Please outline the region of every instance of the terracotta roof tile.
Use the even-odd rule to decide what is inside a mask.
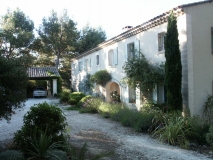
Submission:
[[[76,59],[78,59],[84,56],[99,50],[103,48],[104,47],[108,46],[115,43],[132,36],[149,29],[157,25],[163,24],[163,23],[167,22],[167,19],[171,10],[173,10],[176,17],[184,13],[183,10],[186,7],[188,7],[205,3],[209,3],[213,2],[213,0],[203,0],[205,1],[193,2],[195,3],[184,4],[174,8],[169,11],[163,13],[151,19],[146,22],[142,23],[142,24],[132,28],[108,40],[101,43],[95,47],[87,51],[82,53],[75,58]]]
[[[49,77],[56,76],[60,76],[60,75],[56,67],[29,67],[31,68],[27,68],[27,72],[29,77],[32,78],[36,78]]]

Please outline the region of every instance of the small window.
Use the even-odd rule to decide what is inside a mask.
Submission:
[[[96,55],[96,65],[99,65],[99,55]]]
[[[158,84],[157,87],[157,103],[160,104],[168,102],[167,101],[167,95],[166,97],[167,91],[165,85],[161,84]]]
[[[128,44],[127,45],[127,59],[129,60],[135,57],[135,47],[134,43],[130,43]]]
[[[82,71],[83,69],[83,64],[81,60],[80,62],[78,62],[79,71]]]
[[[164,45],[164,44],[166,33],[164,32],[160,33],[158,35],[158,51],[164,51],[165,50]]]
[[[85,70],[88,71],[90,70],[90,60],[92,59],[88,58],[86,59],[85,60]]]

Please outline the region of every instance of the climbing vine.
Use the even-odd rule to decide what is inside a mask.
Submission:
[[[126,76],[122,81],[128,84],[129,85],[134,86],[139,85],[140,88],[142,92],[146,92],[153,89],[156,85],[164,82],[164,65],[162,64],[157,64],[159,63],[154,64],[147,60],[143,53],[139,53],[140,56],[136,56],[133,58],[129,60],[124,64],[123,68],[126,75]]]

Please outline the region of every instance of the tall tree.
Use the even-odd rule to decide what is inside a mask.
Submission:
[[[182,78],[182,70],[181,59],[181,55],[179,47],[178,33],[177,26],[177,21],[175,17],[173,12],[171,12],[168,18],[168,22],[167,31],[165,39],[165,55],[166,59],[165,66],[165,83],[167,91],[167,101],[168,107],[172,110],[182,110],[182,96],[181,92]]]
[[[21,65],[19,60],[15,58],[11,58],[9,59],[2,56],[0,56],[0,118],[10,119],[11,113],[13,113],[14,109],[23,107],[24,105],[23,101],[24,102],[26,98],[26,90],[28,79],[28,75],[27,77],[26,69]]]
[[[106,40],[106,35],[104,31],[103,31],[101,27],[97,28],[93,28],[88,25],[90,24],[88,24],[82,29],[81,34],[81,35],[78,41],[78,47],[77,52],[82,53],[96,46],[102,42]]]
[[[0,56],[3,56],[9,58],[19,57],[30,53],[30,47],[34,39],[34,35],[33,31],[34,29],[34,25],[33,21],[28,18],[23,12],[18,9],[12,12],[9,9],[6,15],[2,17],[1,23],[0,42]]]
[[[63,15],[59,17],[55,11],[52,11],[50,17],[46,18],[43,18],[43,21],[38,30],[39,38],[37,41],[38,44],[40,44],[39,50],[44,53],[51,55],[55,55],[56,57],[56,64],[57,68],[59,64],[59,59],[63,57],[63,55],[70,54],[75,55],[71,53],[73,53],[75,49],[77,40],[79,38],[79,34],[76,28],[76,24],[68,17],[67,12],[65,9]]]

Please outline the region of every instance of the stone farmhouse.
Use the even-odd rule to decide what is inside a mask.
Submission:
[[[133,54],[132,49],[140,50],[144,55],[154,63],[161,62],[165,62],[164,43],[164,39],[167,28],[167,19],[171,10],[172,10],[177,18],[177,22],[179,37],[179,45],[181,53],[182,69],[182,85],[183,107],[189,108],[192,115],[196,114],[200,115],[208,95],[213,95],[213,0],[204,1],[181,5],[166,12],[142,24],[135,27],[125,26],[126,31],[114,37],[83,53],[80,53],[76,58],[71,60],[71,80],[72,86],[75,91],[81,91],[88,94],[89,90],[84,84],[88,74],[92,75],[97,71],[106,69],[112,75],[112,80],[103,87],[96,85],[91,94],[101,94],[105,96],[106,101],[111,101],[110,93],[113,91],[117,91],[119,93],[121,101],[129,106],[140,108],[143,102],[141,102],[141,94],[136,87],[136,89],[122,84],[121,80],[126,76],[122,68],[126,62]],[[165,94],[165,88],[163,84],[159,84],[152,92],[153,99],[158,103],[163,103],[166,101]]]

